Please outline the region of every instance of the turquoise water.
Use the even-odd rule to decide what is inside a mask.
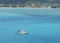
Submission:
[[[60,9],[26,9],[20,8],[22,9],[16,8],[9,8],[11,9],[7,8],[0,8],[0,43],[60,43]],[[22,29],[26,30],[29,34],[25,35],[18,35],[16,32],[19,30]]]

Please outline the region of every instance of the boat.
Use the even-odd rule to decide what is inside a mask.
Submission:
[[[20,30],[19,29],[18,34],[23,35],[27,34],[29,33],[24,30]]]

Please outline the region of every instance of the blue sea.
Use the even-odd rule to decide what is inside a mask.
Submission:
[[[44,9],[40,9],[36,8],[37,9],[33,8],[0,8],[0,43],[60,43],[60,9],[47,9],[49,8]],[[24,35],[19,35],[18,36],[17,31],[20,30],[22,29],[28,32],[28,34]]]

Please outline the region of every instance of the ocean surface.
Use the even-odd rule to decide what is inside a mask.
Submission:
[[[45,9],[36,9],[38,8],[34,9],[29,8],[31,9],[23,8],[0,8],[0,43],[60,43],[60,9],[47,9],[49,8]],[[22,29],[28,32],[28,34],[24,35],[19,35],[18,36],[17,31],[20,30]]]

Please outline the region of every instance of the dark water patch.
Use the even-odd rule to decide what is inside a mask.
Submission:
[[[11,21],[17,22],[15,21],[22,23],[60,23],[60,16],[52,15],[35,15],[31,16],[30,14],[30,17],[12,17],[0,18],[0,22],[13,22]]]
[[[38,18],[59,18],[60,20],[60,15],[41,15],[35,14],[37,15],[30,14],[26,15],[31,17]]]
[[[30,19],[28,20],[38,20],[36,19],[41,20],[60,20],[60,16],[52,15],[30,15],[27,17],[10,17],[4,18],[0,18],[0,20],[5,20],[3,19],[7,20],[12,19],[16,20],[17,19],[24,20],[25,19],[26,20]]]
[[[1,18],[0,21],[11,21],[20,20],[29,19],[31,18],[19,17],[10,17],[6,18]]]

